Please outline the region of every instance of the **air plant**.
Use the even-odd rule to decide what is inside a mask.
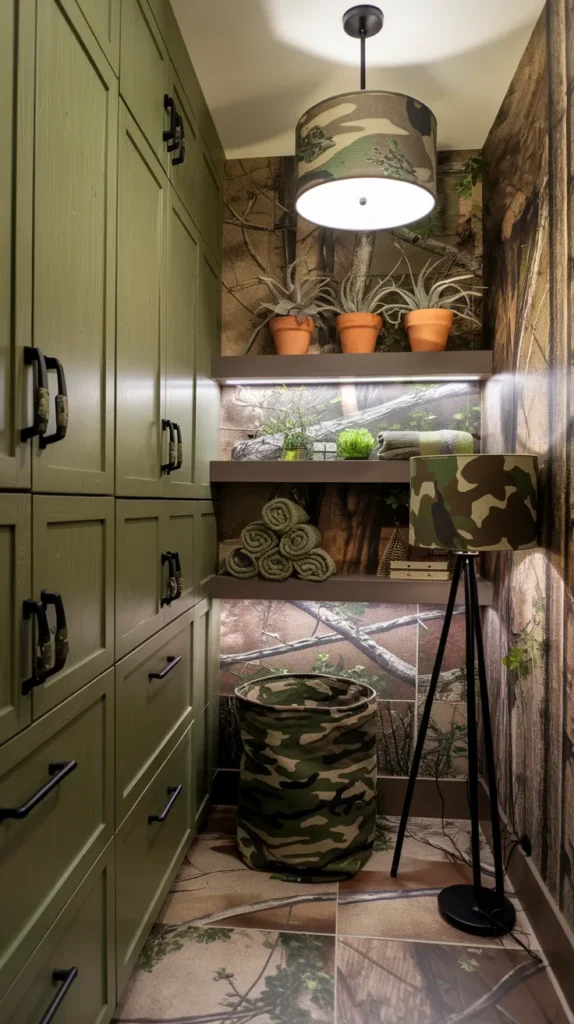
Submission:
[[[298,272],[298,264],[301,260],[295,260],[286,268],[285,285],[270,277],[260,276],[259,280],[265,283],[271,294],[273,301],[261,303],[256,312],[256,316],[263,312],[268,313],[257,326],[250,338],[248,351],[261,329],[273,318],[284,316],[294,316],[302,321],[308,317],[320,320],[324,311],[329,308],[329,303],[333,301],[333,295],[330,285],[330,278],[314,272],[302,280]]]
[[[321,306],[326,311],[331,311],[338,314],[359,313],[371,313],[377,315],[381,315],[385,307],[384,299],[388,294],[397,291],[393,276],[401,261],[401,257],[391,272],[382,279],[378,279],[370,289],[366,291],[366,282],[364,277],[358,274],[353,267],[341,282],[338,297],[330,304]]]
[[[433,277],[438,267],[448,261],[450,257],[434,262],[430,257],[415,279],[409,260],[401,248],[397,246],[406,262],[411,282],[411,288],[395,285],[388,290],[397,295],[399,300],[384,306],[384,315],[387,322],[394,326],[399,326],[402,316],[414,310],[437,308],[450,309],[457,315],[479,326],[480,322],[471,309],[471,298],[482,296],[482,289],[468,289],[461,286],[459,282],[474,278],[471,273],[452,276],[429,283],[428,278],[432,271]]]

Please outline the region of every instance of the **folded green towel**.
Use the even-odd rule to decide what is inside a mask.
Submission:
[[[283,581],[293,574],[293,564],[291,560],[280,553],[278,549],[273,549],[258,559],[258,569],[261,576],[267,579],[277,581]]]
[[[378,459],[405,459],[422,455],[461,454],[473,454],[473,439],[471,434],[466,431],[448,430],[424,431],[384,431],[378,434],[378,439],[381,444],[378,454]]]
[[[323,581],[327,579],[332,575],[336,573],[336,567],[334,561],[326,551],[319,547],[294,560],[295,574],[301,578],[316,581]]]
[[[257,576],[258,568],[255,560],[251,554],[241,547],[235,547],[228,556],[225,561],[226,570],[228,574],[241,579],[248,579]]]
[[[279,548],[282,554],[289,558],[293,559],[306,554],[314,548],[319,547],[321,543],[321,533],[315,526],[308,524],[298,524],[290,529],[282,536],[279,544]]]
[[[307,523],[309,519],[307,512],[293,501],[285,498],[277,498],[267,503],[262,510],[262,518],[268,527],[280,535],[284,534],[292,527],[300,523]]]
[[[251,554],[257,557],[260,557],[269,551],[278,546],[278,539],[274,532],[261,520],[248,524],[241,532],[240,538],[242,547]]]

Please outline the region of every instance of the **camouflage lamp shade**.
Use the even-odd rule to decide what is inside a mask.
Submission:
[[[296,207],[299,214],[309,221],[332,228],[365,231],[394,227],[421,219],[433,209],[436,201],[436,120],[431,110],[420,102],[404,94],[371,90],[337,95],[318,103],[303,114],[296,127],[296,152],[298,175]]]
[[[529,455],[480,454],[472,456],[440,456],[411,458],[410,522],[409,543],[418,547],[447,549],[458,552],[501,550],[516,550],[535,547],[537,543],[537,458]]]

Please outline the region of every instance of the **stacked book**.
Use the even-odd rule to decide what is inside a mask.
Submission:
[[[416,560],[391,560],[390,565],[390,579],[432,580],[437,581],[449,580],[452,574],[449,560],[432,560],[428,561]]]

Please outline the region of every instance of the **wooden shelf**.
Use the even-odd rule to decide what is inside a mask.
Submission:
[[[319,355],[287,356],[268,355],[258,356],[218,356],[212,360],[212,378],[222,385],[244,384],[315,383],[387,381],[422,381],[485,380],[492,375],[492,352],[485,350],[473,351],[449,351],[434,353],[418,353],[408,352],[349,355],[340,353]]]
[[[286,600],[319,600],[323,602],[368,602],[402,604],[447,604],[451,581],[426,581],[392,580],[374,576],[338,575],[320,583],[302,580],[292,577],[281,583],[258,578],[242,580],[229,576],[210,576],[203,586],[207,595],[213,598],[233,599]],[[492,605],[492,583],[480,578],[478,582],[479,599],[480,605]],[[457,594],[461,604],[464,600],[462,583]]]
[[[219,461],[210,463],[210,478],[212,483],[230,482],[247,483],[369,483],[380,484],[385,483],[410,482],[410,469],[409,460],[325,460],[292,462],[279,460],[267,461]]]

